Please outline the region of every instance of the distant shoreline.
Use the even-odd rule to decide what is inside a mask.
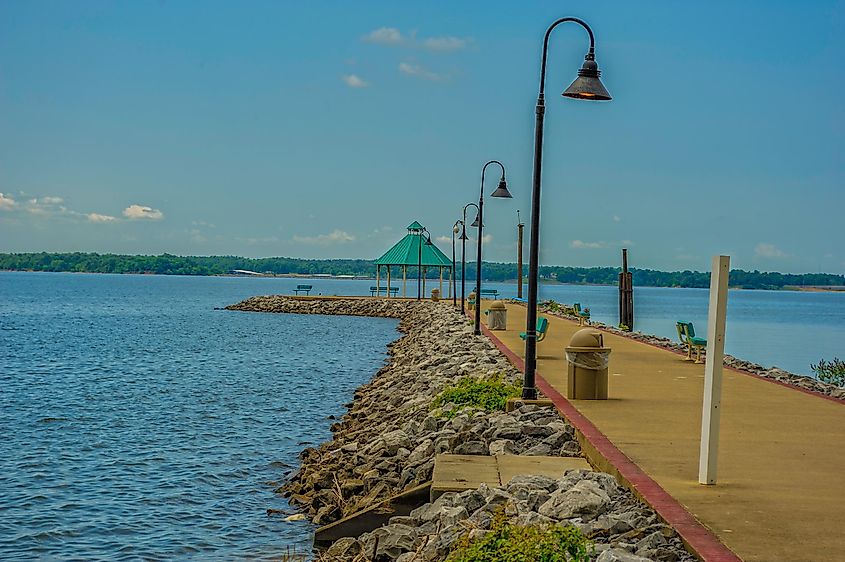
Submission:
[[[315,274],[281,273],[276,274],[266,273],[242,274],[229,273],[201,275],[174,273],[136,272],[103,272],[81,271],[46,271],[31,269],[0,269],[0,272],[59,273],[66,273],[92,275],[134,275],[186,277],[216,277],[239,278],[272,278],[326,280],[363,280],[376,281],[375,276]],[[779,288],[760,288],[738,287],[731,286],[730,290],[748,290],[753,291],[764,290],[781,291],[845,293],[845,286],[786,286]],[[547,285],[587,286],[592,287],[614,287],[614,284],[561,282],[553,279],[539,279],[540,284]],[[691,289],[707,289],[704,287],[649,285],[634,285],[640,288]],[[492,280],[484,279],[483,283],[494,283],[516,285],[517,280]],[[437,280],[437,277],[427,277],[426,280]],[[475,283],[474,279],[467,279],[467,283]],[[383,277],[381,281],[387,281]]]

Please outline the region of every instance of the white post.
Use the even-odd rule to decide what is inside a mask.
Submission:
[[[730,269],[730,256],[714,256],[712,260],[712,268],[708,319],[704,390],[700,447],[699,484],[716,485],[719,435],[720,429],[721,399],[727,298],[728,294],[728,281]]]

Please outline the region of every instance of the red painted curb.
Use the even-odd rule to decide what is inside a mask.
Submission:
[[[544,379],[538,371],[537,376],[537,387],[553,402],[556,407],[596,450],[618,471],[620,475],[658,514],[665,522],[674,528],[684,542],[703,562],[742,562],[740,558],[720,541],[713,533],[699,522],[676,500],[623,453],[586,417]],[[524,372],[524,361],[502,342],[482,323],[481,330],[508,358],[519,370]]]

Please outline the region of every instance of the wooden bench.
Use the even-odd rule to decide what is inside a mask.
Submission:
[[[685,360],[692,361],[692,349],[696,348],[696,356],[695,363],[702,363],[701,358],[701,351],[707,346],[707,340],[704,338],[696,337],[692,322],[678,321],[676,327],[679,338],[682,344],[687,346],[688,350],[687,356]]]
[[[545,317],[539,317],[537,321],[536,330],[537,336],[536,340],[538,342],[542,341],[545,337],[547,333],[549,323]],[[520,333],[520,338],[524,340],[527,338],[526,332]]]
[[[300,292],[304,292],[308,296],[313,287],[312,285],[299,284],[294,290],[294,291],[297,296]]]
[[[384,294],[388,294],[388,287],[383,287],[371,286],[370,288],[371,296],[376,296],[377,292],[379,295]],[[389,294],[392,296],[398,296],[399,287],[389,287]]]
[[[579,325],[583,326],[585,323],[589,323],[590,317],[590,311],[588,310],[582,311],[580,303],[574,303],[573,308],[575,312],[579,319]]]
[[[499,295],[498,290],[494,289],[481,289],[480,293],[481,293],[482,298],[487,297],[493,297],[495,301],[496,299],[497,301]]]

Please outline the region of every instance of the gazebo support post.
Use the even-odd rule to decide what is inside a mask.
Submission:
[[[425,298],[426,290],[426,285],[425,287],[426,282],[427,268],[428,267],[424,266],[422,268],[422,298]]]
[[[380,293],[380,265],[377,265],[376,280],[376,295],[374,296],[378,297]]]
[[[391,277],[391,266],[387,264],[387,297],[390,298]]]
[[[439,280],[439,289],[441,297],[442,297],[443,277],[443,268],[441,265],[439,268],[440,277]]]
[[[403,272],[403,298],[407,298],[406,284],[407,276],[407,266],[403,264],[402,268]]]

